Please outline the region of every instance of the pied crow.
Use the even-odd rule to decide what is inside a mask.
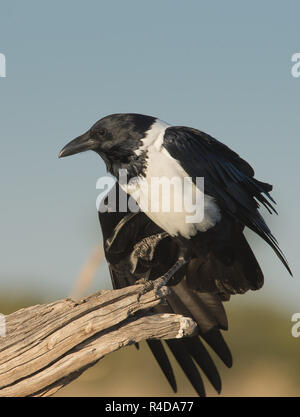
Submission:
[[[165,305],[156,307],[156,311],[178,313],[191,316],[197,322],[200,337],[165,341],[199,395],[205,395],[203,383],[194,361],[198,364],[218,392],[222,389],[218,372],[201,339],[205,340],[221,358],[227,366],[231,366],[232,360],[230,352],[220,332],[227,329],[227,321],[222,302],[229,299],[230,295],[258,289],[263,285],[263,273],[243,233],[246,226],[255,232],[271,246],[288,271],[292,275],[290,268],[276,240],[258,210],[261,204],[271,213],[276,212],[271,194],[272,186],[254,178],[254,171],[250,165],[231,149],[204,132],[188,127],[170,125],[155,117],[131,113],[108,115],[95,123],[87,132],[68,143],[60,152],[59,157],[64,157],[92,149],[101,156],[108,170],[117,180],[115,187],[109,192],[118,197],[114,211],[98,212],[103,235],[104,249],[109,266],[114,288],[120,288],[133,284],[142,278],[150,281],[164,275],[171,289]],[[166,210],[149,208],[149,196],[157,200],[158,194],[149,192],[153,178],[191,178],[190,192],[193,199],[200,190],[202,209],[202,216],[194,221],[187,221],[189,210]],[[173,389],[177,390],[173,372],[162,342],[151,340],[148,344]],[[137,202],[141,211],[127,212],[120,208],[120,196],[124,193],[127,200],[132,196]],[[126,170],[128,182],[124,183],[119,178],[120,170]],[[204,187],[199,189],[197,178],[204,178]],[[173,201],[179,190],[173,187]],[[180,192],[187,193],[181,187]]]

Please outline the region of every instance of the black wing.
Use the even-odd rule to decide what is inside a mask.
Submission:
[[[225,311],[222,304],[222,298],[229,298],[227,294],[220,292],[215,287],[215,292],[211,293],[191,288],[183,270],[179,270],[172,281],[171,293],[167,298],[167,304],[156,307],[153,311],[187,315],[194,318],[198,325],[200,337],[196,336],[191,338],[169,340],[165,342],[199,395],[205,395],[204,383],[196,363],[219,393],[221,389],[221,380],[217,369],[204,344],[203,340],[213,349],[229,368],[232,364],[232,356],[219,330],[227,330],[227,320]],[[121,288],[134,284],[138,279],[146,276],[150,279],[156,279],[167,271],[177,259],[178,251],[176,241],[164,232],[142,212],[136,213],[104,212],[106,213],[99,213],[99,217],[103,235],[104,248],[110,271],[114,289]],[[177,390],[175,377],[165,349],[165,343],[158,340],[149,340],[147,342],[159,365],[174,391]],[[199,273],[196,267],[193,273],[197,275],[195,281],[199,281]],[[119,187],[117,183],[113,191],[119,193]]]
[[[269,193],[272,189],[271,185],[254,179],[254,171],[251,166],[228,147],[205,133],[192,128],[178,126],[166,128],[163,145],[172,157],[176,159],[187,173],[194,181],[196,177],[204,177],[204,185],[205,193],[215,198],[222,211],[233,217],[254,231],[271,246],[291,275],[291,271],[283,254],[279,247],[278,243],[258,211],[260,202],[271,213],[276,211],[272,203],[276,204]]]

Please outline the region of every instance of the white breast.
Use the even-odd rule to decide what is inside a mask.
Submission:
[[[157,120],[148,132],[143,140],[143,144],[136,152],[138,156],[143,150],[147,150],[147,166],[144,177],[142,176],[137,178],[125,185],[120,184],[122,188],[136,200],[141,210],[145,212],[155,223],[172,236],[181,235],[186,238],[193,236],[199,231],[204,232],[215,225],[221,218],[220,211],[214,199],[195,187],[192,181],[188,179],[188,175],[180,165],[168,152],[162,145],[165,131],[169,125],[164,122]],[[195,209],[201,214],[200,218],[191,211]],[[199,203],[196,208],[196,198]]]

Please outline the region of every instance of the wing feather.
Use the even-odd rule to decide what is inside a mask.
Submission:
[[[170,155],[177,160],[186,172],[194,181],[198,177],[204,177],[205,193],[213,197],[224,213],[228,214],[251,229],[267,242],[273,249],[288,271],[292,275],[287,261],[276,240],[262,217],[258,211],[260,202],[271,213],[277,213],[273,205],[275,202],[268,192],[272,190],[272,185],[254,179],[254,169],[236,153],[225,145],[203,132],[192,128],[177,126],[166,128],[163,145]]]

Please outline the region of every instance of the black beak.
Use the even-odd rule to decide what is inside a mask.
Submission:
[[[90,131],[89,131],[69,142],[60,152],[58,157],[60,158],[72,155],[89,150],[95,150],[98,145],[97,141],[91,138],[90,135]]]

